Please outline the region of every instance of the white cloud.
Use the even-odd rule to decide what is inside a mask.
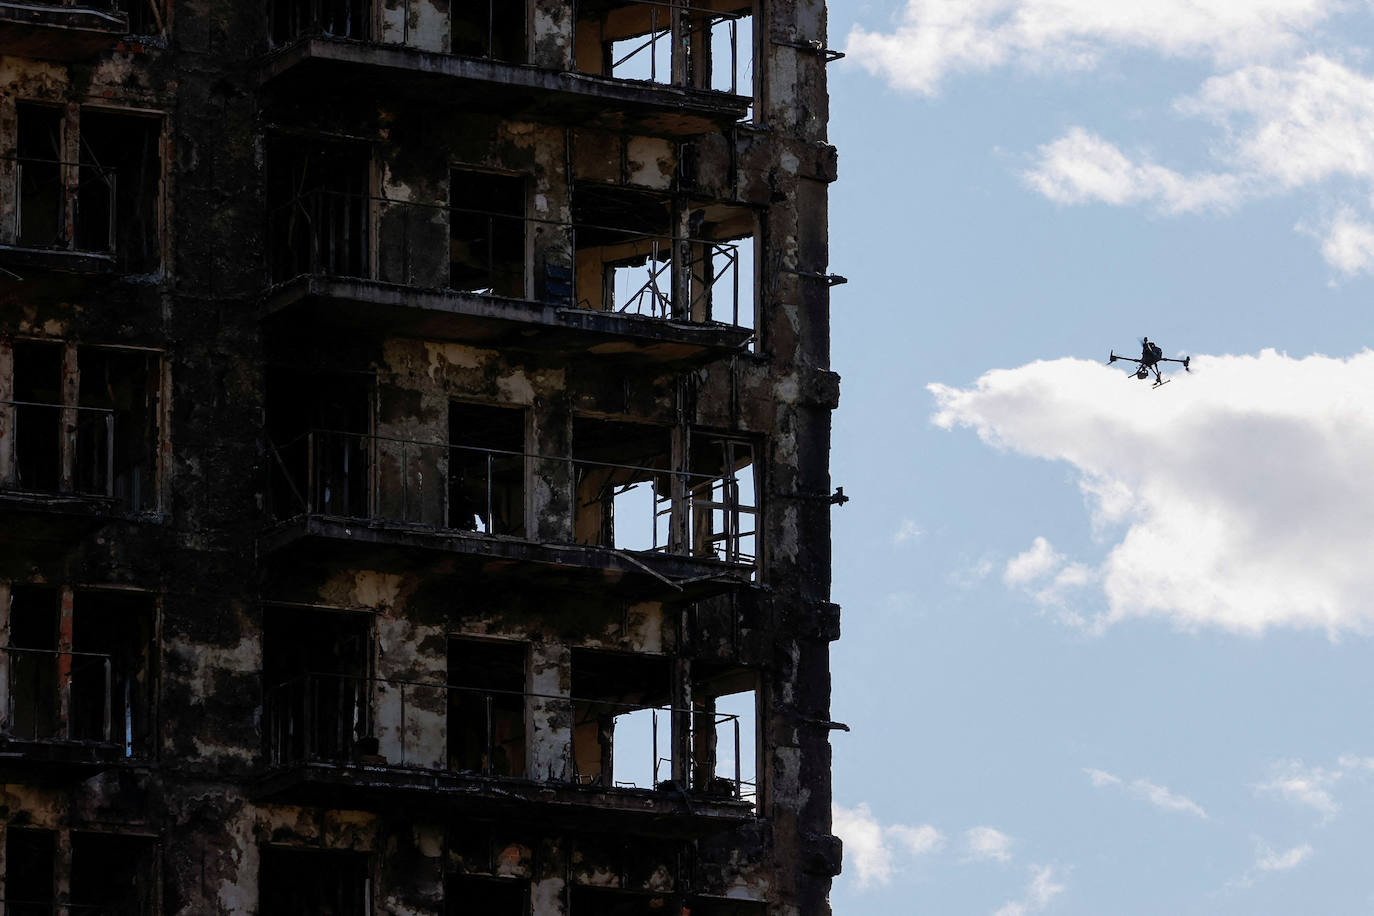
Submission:
[[[1321,252],[1324,260],[1347,276],[1363,273],[1374,273],[1374,226],[1358,217],[1349,207],[1342,209],[1321,233]]]
[[[914,541],[925,533],[917,524],[914,520],[908,519],[904,519],[900,524],[897,530],[892,537],[892,542],[894,546],[900,546]]]
[[[1308,843],[1281,852],[1265,849],[1255,863],[1255,868],[1261,871],[1286,871],[1295,868],[1311,856],[1313,849]]]
[[[1055,551],[1044,537],[1036,537],[1030,549],[1013,558],[1007,563],[1003,576],[1005,582],[1010,585],[1024,585],[1043,578],[1064,564],[1064,557]]]
[[[1065,886],[1058,881],[1054,866],[1031,866],[1032,876],[1020,900],[1008,902],[997,910],[993,916],[1023,916],[1044,910],[1052,900],[1064,891]]]
[[[1011,857],[1012,838],[991,826],[977,826],[966,831],[964,835],[965,844],[970,860],[993,860],[1006,863]]]
[[[1374,544],[1374,478],[1367,473],[1368,457],[1374,450],[1374,351],[1342,359],[1314,356],[1298,359],[1268,350],[1256,356],[1194,357],[1192,374],[1160,391],[1092,361],[1065,359],[988,372],[967,390],[931,384],[939,408],[933,421],[944,428],[971,426],[986,443],[1033,457],[1066,462],[1076,468],[1095,525],[1118,538],[1090,576],[1107,608],[1090,621],[1098,628],[1133,617],[1164,617],[1185,628],[1206,626],[1255,635],[1275,626],[1325,630],[1330,634],[1374,631],[1374,566],[1367,561]],[[1026,570],[1043,571],[1028,559]]]
[[[1224,173],[1187,176],[1147,160],[1133,161],[1117,147],[1080,127],[1074,127],[1059,139],[1040,147],[1038,164],[1023,175],[1029,185],[1048,199],[1061,204],[1107,203],[1111,205],[1150,204],[1167,214],[1228,208],[1238,202],[1244,194],[1244,182],[1238,176]]]
[[[1084,769],[1094,787],[1101,788],[1108,786],[1125,786],[1131,794],[1148,802],[1152,805],[1165,811],[1182,812],[1206,819],[1207,815],[1204,809],[1195,802],[1164,787],[1142,778],[1133,780],[1128,785],[1120,777],[1102,770],[1087,768]]]
[[[1286,761],[1275,765],[1273,778],[1254,787],[1258,792],[1275,794],[1292,803],[1310,808],[1326,817],[1335,815],[1340,808],[1331,791],[1335,784],[1343,778],[1346,772],[1344,768],[1329,769],[1321,767],[1308,767],[1300,761]]]
[[[1261,60],[1300,45],[1304,34],[1341,8],[1340,0],[1158,0],[1138,4],[1080,0],[908,0],[898,22],[887,32],[854,27],[847,40],[849,57],[896,88],[932,96],[948,74],[983,71],[1010,64],[1035,69],[1089,69],[1109,50],[1143,49],[1169,57],[1205,58],[1226,62]]]
[[[899,850],[908,857],[923,856],[937,851],[944,846],[944,837],[931,825],[910,826],[901,824],[883,826],[873,815],[868,803],[859,803],[855,808],[849,808],[836,804],[832,806],[833,829],[844,845],[844,865],[856,873],[858,889],[889,884],[900,865],[896,854]]]

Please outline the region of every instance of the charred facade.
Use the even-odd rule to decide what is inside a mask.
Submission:
[[[839,379],[830,370],[826,199],[837,161],[827,139],[825,12],[822,0],[120,0],[0,3],[0,771],[0,909],[5,914],[263,914],[811,916],[825,913],[841,850],[831,833],[828,648],[840,625],[830,597],[829,438]]]

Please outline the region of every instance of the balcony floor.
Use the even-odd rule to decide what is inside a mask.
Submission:
[[[352,331],[436,340],[451,340],[510,350],[537,351],[615,359],[680,368],[711,361],[740,351],[752,335],[750,329],[717,323],[693,323],[589,309],[563,307],[526,300],[448,291],[424,290],[367,280],[301,276],[274,287],[267,295],[261,312],[270,327],[298,327],[313,332],[322,327],[345,328]]]
[[[258,781],[255,794],[258,800],[307,805],[376,807],[390,810],[409,802],[431,812],[436,806],[461,810],[470,816],[530,821],[541,826],[615,830],[644,835],[681,837],[706,835],[756,820],[751,802],[645,789],[616,789],[537,782],[524,779],[487,777],[415,768],[349,764],[303,763],[273,768]]]
[[[442,99],[465,111],[488,111],[510,117],[667,137],[687,137],[726,129],[746,116],[753,100],[729,93],[591,75],[413,49],[397,45],[308,36],[270,54],[261,65],[260,79],[263,86],[292,83],[309,92],[326,85],[338,97],[367,97],[374,93],[408,96],[434,106]]]

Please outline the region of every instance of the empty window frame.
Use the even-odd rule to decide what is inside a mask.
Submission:
[[[581,307],[663,318],[676,317],[682,310],[674,302],[672,202],[660,195],[580,182],[574,189],[573,210],[575,241],[576,297]]]
[[[573,422],[574,508],[575,542],[627,550],[667,549],[673,499],[672,436],[668,427],[579,416]]]
[[[269,489],[272,513],[281,520],[305,513],[351,518],[368,518],[374,516],[372,476],[376,453],[372,434],[376,379],[371,373],[316,370],[277,365],[268,367],[266,383],[266,412],[270,462]]]
[[[161,261],[159,223],[162,123],[159,117],[93,108],[80,109],[76,124],[70,124],[65,109],[21,102],[18,106],[17,168],[19,185],[16,242],[23,247],[72,250],[113,256],[121,272],[144,273],[155,271]],[[76,137],[75,148],[67,140]]]
[[[372,618],[367,613],[275,607],[265,609],[263,670],[269,759],[276,766],[322,761],[347,764],[361,755],[377,753],[371,703]]]
[[[448,528],[524,538],[526,530],[526,510],[525,411],[520,408],[476,404],[454,401],[449,406],[448,486]]]
[[[268,250],[271,280],[280,282],[302,274],[362,278],[370,277],[370,197],[371,149],[365,144],[278,136],[269,141],[267,157],[267,189],[269,205]]]
[[[573,700],[573,753],[578,783],[605,787],[655,788],[671,772],[671,663],[666,657],[579,649],[572,650],[571,689]]]
[[[259,916],[367,916],[370,912],[371,883],[367,857],[360,853],[274,848],[262,850],[261,864]]]
[[[457,638],[451,638],[448,651],[448,767],[452,771],[504,777],[524,777],[526,749],[525,689],[528,648],[527,644]]]
[[[70,891],[72,916],[106,916],[151,916],[155,911],[158,894],[156,844],[152,837],[100,833],[72,832],[71,837],[71,876]]]
[[[592,0],[578,4],[575,41],[578,69],[598,75],[752,95],[753,48],[753,3],[698,1],[678,6],[665,0]]]
[[[116,591],[83,590],[73,593],[70,626],[62,624],[62,591],[50,586],[12,585],[7,613],[11,640],[0,656],[7,667],[5,712],[6,734],[19,741],[75,741],[116,746],[124,757],[142,756],[150,750],[154,738],[155,656],[151,650],[156,609],[154,598],[145,594]]]
[[[5,830],[5,916],[51,916],[55,911],[56,895],[57,836],[56,831],[10,827]]]
[[[526,296],[529,257],[526,229],[526,182],[524,177],[454,168],[450,173],[449,237],[450,265],[449,288],[461,291],[521,298]]]
[[[129,33],[135,35],[159,35],[165,31],[165,0],[116,0],[116,7],[128,13],[129,21]]]
[[[704,796],[755,801],[758,793],[756,763],[758,738],[756,676],[752,671],[740,668],[715,668],[696,662],[693,666],[692,702],[693,709],[691,786],[694,793]]]
[[[444,916],[525,916],[529,907],[529,882],[519,879],[459,875],[446,878]]]
[[[268,25],[269,35],[274,46],[280,46],[300,37],[323,36],[361,40],[366,40],[371,32],[371,0],[267,0]]]
[[[692,434],[690,449],[690,475],[688,488],[690,509],[689,532],[692,554],[744,565],[754,565],[758,552],[758,518],[755,450],[752,441],[734,437],[713,435],[697,431]]]
[[[451,49],[454,54],[489,58],[514,63],[526,62],[527,32],[527,0],[454,0],[451,9]]]
[[[684,912],[681,899],[675,896],[597,887],[573,886],[569,892],[569,916],[662,916]]]
[[[162,370],[160,355],[150,351],[65,344],[59,342],[17,339],[10,343],[10,378],[0,378],[0,392],[8,385],[11,397],[0,400],[0,431],[8,425],[12,435],[0,438],[0,487],[40,493],[76,493],[109,498],[128,510],[145,511],[157,509]],[[5,343],[0,340],[0,366],[4,366]],[[62,430],[75,427],[75,436],[65,436]]]

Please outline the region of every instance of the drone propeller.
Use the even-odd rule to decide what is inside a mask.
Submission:
[[[1185,371],[1190,371],[1189,365],[1190,361],[1190,356],[1185,356],[1182,361],[1185,369]]]

